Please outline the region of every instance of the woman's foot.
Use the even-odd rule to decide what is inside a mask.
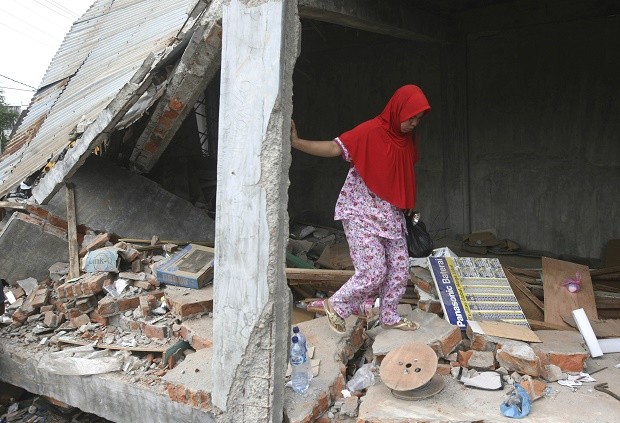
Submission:
[[[382,329],[397,329],[407,331],[413,331],[418,329],[419,328],[419,324],[408,319],[403,317],[397,322],[393,324],[389,325],[385,324],[381,324]]]
[[[345,322],[336,312],[331,305],[328,299],[325,299],[323,302],[324,310],[327,316],[329,325],[331,329],[335,332],[339,334],[344,334],[346,331],[346,327]]]
[[[379,307],[373,307],[373,303],[363,303],[358,311],[351,313],[361,319],[367,321],[378,317],[379,313]],[[328,300],[322,299],[315,299],[308,302],[306,306],[306,310],[312,312],[320,314],[325,314],[324,303]]]

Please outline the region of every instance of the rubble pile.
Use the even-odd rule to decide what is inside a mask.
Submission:
[[[10,303],[1,321],[0,336],[9,342],[21,344],[34,354],[44,354],[51,357],[69,347],[81,346],[86,349],[111,352],[107,355],[89,356],[93,365],[88,368],[58,368],[58,374],[91,374],[121,369],[132,382],[167,388],[160,379],[189,353],[210,346],[210,341],[197,336],[192,328],[201,320],[210,320],[213,302],[211,285],[198,290],[161,284],[155,274],[155,267],[178,251],[178,246],[159,242],[155,237],[147,246],[121,241],[111,243],[112,236],[104,233],[87,235],[80,252],[82,271],[78,277],[69,278],[69,263],[57,262],[49,268],[49,278],[39,281],[33,278],[16,281],[5,291]],[[118,367],[97,370],[96,364],[105,358],[118,357]],[[54,362],[50,361],[48,368],[53,368]]]
[[[314,376],[307,394],[314,402],[288,401],[284,411],[291,421],[373,421],[377,409],[368,404],[380,395],[382,384],[379,368],[387,354],[409,343],[431,347],[437,357],[435,373],[460,386],[515,395],[522,390],[532,403],[554,398],[563,387],[574,389],[597,381],[590,375],[605,369],[590,360],[594,357],[570,311],[582,306],[598,339],[620,337],[618,292],[619,268],[590,269],[571,263],[543,259],[541,270],[502,266],[507,288],[513,292],[526,319],[526,325],[470,319],[464,327],[450,321],[443,296],[431,270],[417,260],[410,260],[410,280],[398,312],[420,325],[412,332],[384,329],[378,324],[377,307],[349,320],[347,335],[338,339],[328,338],[329,328],[317,303],[334,293],[354,272],[343,231],[294,224],[288,245],[286,275],[295,300],[292,321],[301,327],[313,349],[312,366]],[[4,290],[9,304],[0,324],[0,336],[6,342],[20,346],[50,373],[85,376],[113,371],[129,382],[153,389],[175,401],[203,410],[211,407],[211,396],[203,379],[191,381],[188,376],[209,373],[213,332],[212,248],[192,243],[173,243],[168,241],[120,239],[112,234],[87,231],[81,239],[79,275],[71,277],[71,263],[57,262],[48,268],[49,276],[40,281],[32,277],[10,282]],[[579,273],[579,292],[569,292],[559,281]],[[172,260],[187,259],[184,272],[166,273]],[[370,368],[373,375],[361,383],[350,383]]]
[[[445,307],[431,272],[413,258],[410,263],[410,279],[408,289],[399,309],[400,314],[421,325],[417,331],[407,333],[381,329],[376,315],[365,320],[364,343],[354,356],[349,355],[347,378],[348,381],[365,366],[373,365],[376,379],[351,392],[344,390],[344,398],[336,398],[331,407],[323,407],[320,421],[344,421],[348,418],[361,418],[363,400],[373,385],[380,384],[379,367],[388,352],[406,343],[430,345],[438,356],[437,373],[452,379],[466,387],[482,390],[507,392],[506,396],[515,395],[517,384],[528,395],[531,402],[555,398],[562,386],[575,390],[582,385],[593,387],[596,380],[590,375],[606,369],[589,360],[592,356],[574,319],[570,319],[570,310],[580,307],[585,307],[596,336],[602,339],[620,337],[620,315],[620,270],[616,267],[593,269],[571,263],[543,258],[543,269],[531,269],[503,266],[502,269],[527,319],[527,328],[508,323],[487,322],[486,330],[493,323],[503,332],[496,333],[480,330],[474,321],[467,323],[466,330],[448,322],[444,315]],[[295,295],[297,308],[308,310],[306,320],[323,315],[321,301],[337,290],[350,277],[353,268],[343,238],[338,236],[341,246],[335,243],[316,251],[320,241],[313,236],[314,227],[302,227],[289,245],[289,251],[310,264],[302,271],[288,268],[289,284]],[[545,277],[548,283],[578,273],[583,284],[578,298],[566,288],[566,293],[553,291],[554,287],[543,284]],[[296,264],[295,260],[289,260],[290,265]]]

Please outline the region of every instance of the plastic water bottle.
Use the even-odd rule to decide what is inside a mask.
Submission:
[[[293,390],[297,393],[305,393],[309,386],[308,369],[308,363],[306,355],[301,345],[297,336],[292,336],[290,359],[292,369],[291,380]]]
[[[312,368],[308,354],[307,341],[305,336],[301,331],[298,326],[294,326],[292,330],[293,332],[293,336],[297,336],[299,344],[302,346],[305,355],[308,362],[307,368],[308,370],[308,376],[309,382],[313,377]]]
[[[307,343],[305,335],[301,332],[298,326],[294,326],[292,329],[293,333],[293,336],[297,336],[299,344],[301,345],[306,355],[307,355]]]

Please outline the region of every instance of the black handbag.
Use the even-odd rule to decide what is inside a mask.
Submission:
[[[420,213],[414,212],[412,216],[405,216],[407,231],[406,237],[409,256],[413,258],[420,258],[429,256],[433,249],[433,242],[431,237],[427,230],[425,224],[420,219]]]

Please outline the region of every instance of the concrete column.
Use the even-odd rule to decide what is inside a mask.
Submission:
[[[290,324],[290,295],[285,276],[285,249],[288,236],[288,172],[290,165],[290,120],[292,113],[292,75],[300,31],[295,2],[287,0],[229,0],[223,6],[223,37],[217,179],[216,240],[216,254],[214,288],[214,327],[212,395],[214,405],[224,411],[223,419],[227,421],[281,421]]]

